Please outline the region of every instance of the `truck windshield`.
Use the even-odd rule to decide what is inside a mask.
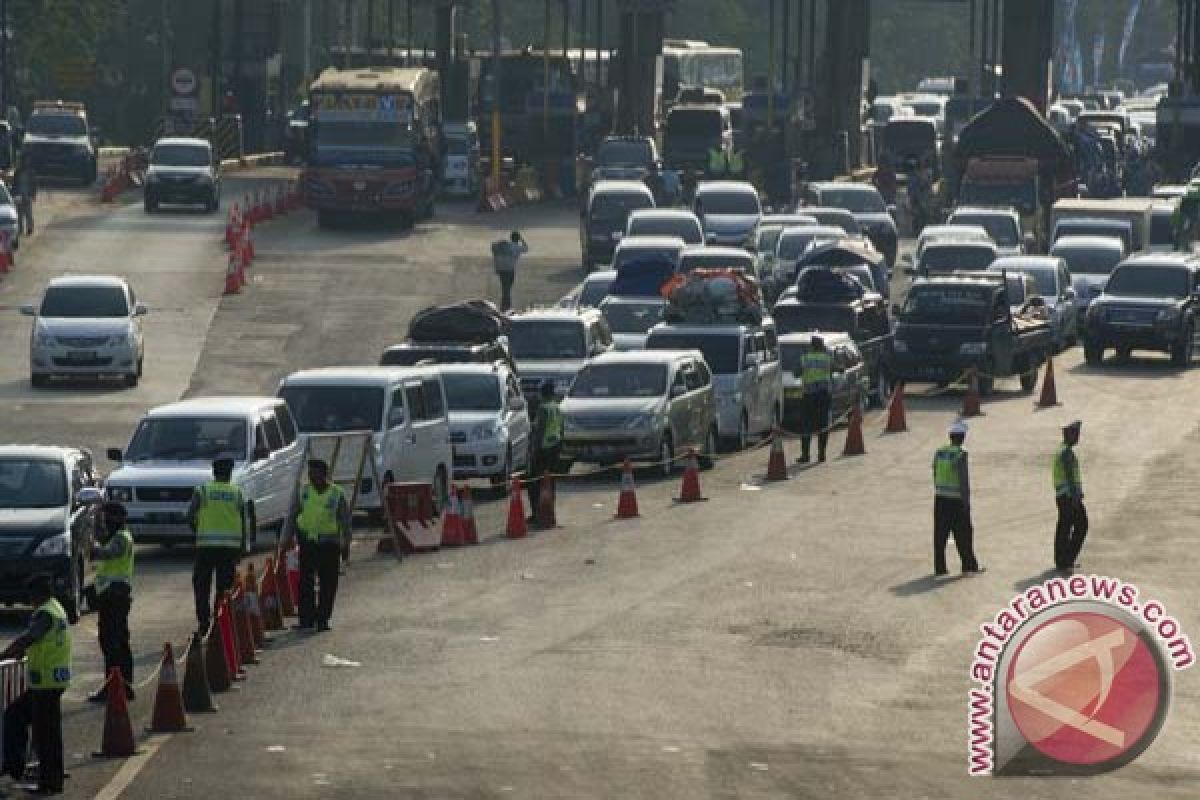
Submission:
[[[1185,269],[1173,267],[1161,267],[1145,265],[1127,265],[1118,268],[1114,271],[1105,288],[1105,294],[1146,297],[1165,297],[1184,298],[1190,293],[1189,272]]]
[[[667,368],[661,364],[609,364],[588,366],[581,371],[572,385],[569,396],[579,398],[629,398],[662,396],[666,390]]]
[[[901,316],[905,322],[944,324],[986,324],[992,304],[993,293],[985,288],[924,286],[913,288],[908,294]]]
[[[56,508],[68,505],[64,466],[58,461],[42,458],[0,458],[0,509],[10,510],[17,509]]]
[[[921,256],[920,265],[921,272],[946,274],[955,271],[968,271],[985,270],[995,259],[995,252],[993,248],[968,245],[933,245],[926,247]]]
[[[228,457],[240,462],[246,459],[247,439],[246,422],[240,418],[150,417],[142,420],[136,430],[125,455],[128,461],[155,460],[192,461],[210,461],[219,457]]]
[[[1004,214],[989,214],[957,213],[950,216],[947,224],[958,225],[982,226],[996,244],[1003,247],[1017,247],[1020,243],[1020,233],[1019,228],[1013,218]]]
[[[279,393],[287,403],[300,431],[304,433],[316,433],[367,430],[379,432],[382,428],[385,393],[384,388],[367,386],[312,386],[294,385],[284,387]]]
[[[716,374],[735,374],[739,372],[740,360],[740,335],[702,333],[665,332],[652,334],[647,343],[647,349],[660,350],[684,350],[695,349],[701,351],[711,371]]]
[[[587,356],[584,330],[582,322],[542,320],[523,320],[517,319],[512,322],[509,334],[510,349],[514,359],[581,359]]]

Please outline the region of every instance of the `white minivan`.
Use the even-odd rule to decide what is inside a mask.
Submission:
[[[435,505],[440,509],[447,496],[452,466],[452,458],[445,392],[439,367],[335,367],[299,371],[286,376],[280,384],[277,395],[285,400],[295,418],[303,447],[311,435],[370,431],[373,437],[378,475],[383,484],[394,482],[432,483]],[[349,491],[357,471],[362,452],[356,444],[345,438],[339,451],[333,479]],[[382,509],[381,487],[376,484],[367,466],[359,486],[356,508],[377,513]],[[310,455],[331,460],[335,439],[330,437],[309,443]]]
[[[242,489],[247,501],[245,513],[249,522],[246,548],[253,549],[260,530],[280,528],[287,515],[304,458],[293,418],[283,400],[270,397],[211,397],[186,400],[152,409],[142,418],[125,450],[109,449],[106,454],[121,466],[108,477],[104,485],[107,499],[126,505],[130,530],[137,542],[172,544],[194,542],[194,534],[187,525],[186,514],[195,488],[212,479],[212,461],[222,456],[234,459],[233,481]]]

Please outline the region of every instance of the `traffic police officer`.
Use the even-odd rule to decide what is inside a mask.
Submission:
[[[327,631],[338,587],[340,562],[344,543],[349,542],[351,520],[348,504],[341,487],[329,481],[329,469],[326,461],[314,459],[308,462],[309,485],[303,487],[292,515],[293,529],[298,532],[300,578],[297,629],[312,629],[315,623],[316,631]]]
[[[65,777],[62,734],[61,697],[71,682],[72,638],[65,610],[53,594],[51,577],[43,574],[35,576],[30,583],[30,596],[35,608],[28,629],[0,654],[0,661],[26,656],[27,689],[3,711],[3,771],[19,782],[24,776],[27,753],[27,730],[32,729],[33,746],[39,762],[39,778],[34,791],[39,794],[60,794]]]
[[[823,463],[826,459],[826,451],[831,421],[832,360],[820,336],[812,336],[809,350],[802,357],[803,406],[801,439],[802,453],[798,463],[809,463],[811,438],[815,432],[818,440],[818,460]]]
[[[727,160],[727,167],[729,178],[744,178],[745,160],[741,151],[735,148],[728,153]]]
[[[1055,491],[1058,514],[1054,545],[1055,568],[1061,572],[1067,572],[1078,566],[1076,563],[1088,531],[1088,519],[1084,505],[1080,464],[1073,448],[1078,443],[1082,424],[1080,420],[1075,420],[1062,428],[1063,441],[1055,453],[1052,464],[1052,478]]]
[[[724,177],[728,167],[725,151],[720,146],[709,147],[708,154],[707,170],[710,178],[715,178]]]
[[[222,592],[233,589],[236,567],[242,553],[245,541],[245,501],[241,489],[232,483],[233,459],[219,458],[213,461],[213,480],[197,488],[194,493],[188,512],[188,523],[196,535],[195,559],[192,578],[198,630],[204,635],[208,630],[212,611]],[[214,574],[216,579],[215,595],[210,597]]]
[[[104,658],[106,676],[114,666],[120,669],[125,685],[127,699],[133,699],[133,656],[131,650],[128,620],[132,601],[132,582],[134,567],[134,539],[126,526],[127,512],[123,504],[110,502],[103,505],[104,540],[92,548],[91,558],[98,563],[95,579],[98,616],[98,639]],[[100,703],[107,701],[107,684],[89,697],[89,701]]]
[[[563,420],[559,405],[556,400],[554,382],[546,381],[540,386],[540,401],[531,436],[532,447],[530,463],[530,478],[527,484],[531,520],[536,517],[536,509],[540,494],[542,476],[553,471],[558,464],[561,451],[563,432]]]
[[[968,456],[963,446],[968,428],[963,422],[957,421],[948,430],[950,443],[939,448],[935,454],[932,467],[935,490],[934,521],[934,555],[935,575],[947,575],[945,548],[949,536],[953,534],[963,573],[968,574],[982,572],[973,550],[973,532],[970,510],[970,486],[968,468]]]

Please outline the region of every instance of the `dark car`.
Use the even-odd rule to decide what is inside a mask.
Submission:
[[[97,505],[103,498],[98,487],[91,455],[83,450],[65,447],[0,445],[0,602],[8,606],[29,604],[28,582],[36,574],[49,574],[52,578],[55,593],[72,623],[78,620],[91,571],[90,552],[96,532]]]
[[[493,363],[500,361],[514,367],[508,350],[501,341],[487,343],[451,342],[439,343],[405,342],[385,348],[380,361],[380,366],[415,366],[421,364]]]
[[[1197,311],[1200,306],[1200,260],[1185,254],[1147,254],[1128,258],[1114,269],[1101,295],[1093,300],[1087,310],[1084,329],[1084,350],[1087,363],[1097,365],[1101,363],[1105,349],[1115,348],[1119,358],[1126,359],[1134,349],[1168,352],[1175,366],[1186,367],[1191,365],[1197,330]]]
[[[23,155],[31,160],[38,177],[77,179],[84,187],[94,183],[97,176],[97,151],[94,133],[90,127],[86,110],[82,104],[58,102],[38,102],[27,121],[22,144]]]
[[[590,189],[585,207],[581,210],[580,231],[582,258],[585,268],[589,272],[599,264],[611,263],[616,245],[624,235],[629,215],[632,211],[656,207],[651,190],[639,181],[617,181],[600,181]]]
[[[845,333],[812,331],[779,335],[779,343],[784,397],[782,426],[788,431],[798,432],[802,429],[803,399],[803,356],[812,349],[811,339],[815,336],[822,338],[826,350],[830,353],[832,370],[831,393],[831,409],[834,420],[840,418],[857,404],[865,405],[869,385],[868,366],[856,343]]]
[[[145,212],[150,213],[156,212],[161,204],[201,205],[209,212],[215,211],[220,207],[221,183],[219,162],[208,140],[193,138],[165,138],[158,140],[151,151],[143,189]]]
[[[642,177],[660,162],[655,141],[652,137],[640,136],[608,136],[599,145],[592,160],[593,168],[633,168],[642,170]]]
[[[895,265],[898,245],[898,234],[893,216],[894,208],[887,205],[879,191],[871,184],[818,182],[809,184],[804,197],[806,205],[842,208],[853,214],[861,230],[870,240],[876,249],[886,258],[889,265]]]

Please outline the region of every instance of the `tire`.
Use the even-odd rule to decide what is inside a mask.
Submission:
[[[68,622],[73,625],[79,621],[82,607],[82,581],[83,565],[80,561],[73,563],[71,570],[71,580],[66,594],[61,599],[62,605],[67,617]]]
[[[717,452],[718,444],[717,430],[715,426],[710,428],[706,436],[703,448],[698,459],[700,467],[707,470],[712,469],[715,464],[715,456]]]
[[[1131,357],[1132,348],[1128,347],[1117,347],[1116,357],[1118,361],[1124,363],[1129,361]]]
[[[34,388],[46,388],[49,384],[49,377],[46,375],[33,373],[30,378],[31,386]]]
[[[987,396],[992,394],[994,390],[994,378],[992,375],[994,371],[994,365],[990,364],[984,365],[983,372],[989,373],[987,376],[983,375],[978,375],[978,388],[980,396]]]
[[[150,198],[144,198],[144,210],[146,214],[154,214],[158,209],[157,201]]]
[[[1090,344],[1086,342],[1084,344],[1084,352],[1085,362],[1090,366],[1101,366],[1103,359],[1104,348],[1099,346]]]
[[[433,496],[434,512],[436,516],[440,516],[443,508],[445,508],[448,500],[449,486],[445,470],[439,467],[433,479]]]
[[[873,394],[875,401],[876,407],[881,409],[886,407],[891,395],[893,387],[885,369],[880,368],[877,378],[875,390]]]
[[[1038,373],[1037,368],[1029,371],[1021,373],[1019,380],[1022,391],[1027,392],[1032,392],[1037,383]]]
[[[123,379],[124,386],[128,388],[133,388],[137,387],[140,381],[140,371],[132,373],[126,374]]]
[[[668,479],[672,476],[674,469],[674,461],[675,453],[673,443],[673,438],[669,432],[664,432],[660,444],[658,456],[659,462],[657,466],[658,471],[661,476]]]
[[[1184,333],[1184,337],[1172,348],[1171,359],[1173,365],[1180,368],[1186,368],[1190,367],[1194,353],[1194,330],[1192,326],[1188,325]]]

